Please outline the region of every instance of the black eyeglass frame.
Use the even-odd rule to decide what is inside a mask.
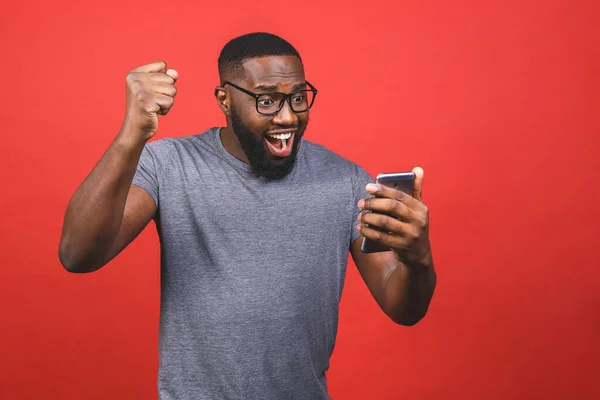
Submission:
[[[243,88],[228,81],[224,81],[223,85],[227,84],[256,99],[255,103],[256,111],[261,115],[269,116],[276,115],[283,107],[284,102],[287,100],[290,107],[293,112],[298,113],[302,113],[308,111],[312,106],[314,102],[317,95],[317,89],[306,80],[306,84],[311,88],[309,90],[305,89],[297,90],[288,94],[281,92],[273,92],[263,93],[257,94]],[[262,113],[259,109],[258,101],[260,97],[267,95],[282,95],[283,97],[276,111],[269,113]],[[294,110],[294,107],[291,102],[291,97],[296,94],[302,92],[307,92],[309,91],[313,92],[313,97],[310,103],[306,109],[307,110],[299,111]]]

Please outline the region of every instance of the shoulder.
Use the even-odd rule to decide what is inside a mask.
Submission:
[[[306,161],[312,164],[318,164],[331,167],[335,167],[341,169],[351,169],[355,163],[320,144],[303,139],[302,144],[305,148],[304,150],[306,159]]]
[[[214,148],[214,140],[215,136],[218,131],[217,128],[211,128],[199,134],[177,137],[169,137],[155,140],[146,144],[146,149],[155,157],[159,157],[163,159],[180,156],[185,153],[191,151],[196,152],[200,149],[210,149]]]
[[[302,146],[305,146],[305,155],[306,161],[309,165],[323,170],[330,174],[333,173],[339,173],[346,177],[351,177],[355,180],[368,180],[372,178],[364,168],[355,162],[340,155],[320,144],[303,139]]]

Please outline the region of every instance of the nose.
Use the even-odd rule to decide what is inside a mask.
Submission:
[[[281,109],[278,113],[273,116],[273,123],[277,125],[286,126],[296,126],[298,123],[298,118],[295,112],[291,108],[288,101],[286,100],[283,105]]]

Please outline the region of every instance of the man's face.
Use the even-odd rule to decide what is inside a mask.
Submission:
[[[296,113],[290,108],[290,104],[286,101],[281,110],[277,114],[268,116],[258,113],[256,107],[256,99],[232,87],[229,92],[231,96],[231,117],[232,127],[246,155],[253,170],[257,175],[275,179],[283,178],[291,172],[298,151],[300,139],[304,133],[308,122],[309,112]],[[296,56],[269,56],[267,57],[250,59],[244,62],[244,77],[231,82],[256,94],[276,92],[289,93],[306,87],[303,67],[301,61]]]

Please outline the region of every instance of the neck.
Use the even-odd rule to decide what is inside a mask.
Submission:
[[[232,128],[228,123],[228,126],[220,129],[220,139],[227,152],[229,153],[244,163],[249,164],[249,161],[237,137],[234,133]]]

